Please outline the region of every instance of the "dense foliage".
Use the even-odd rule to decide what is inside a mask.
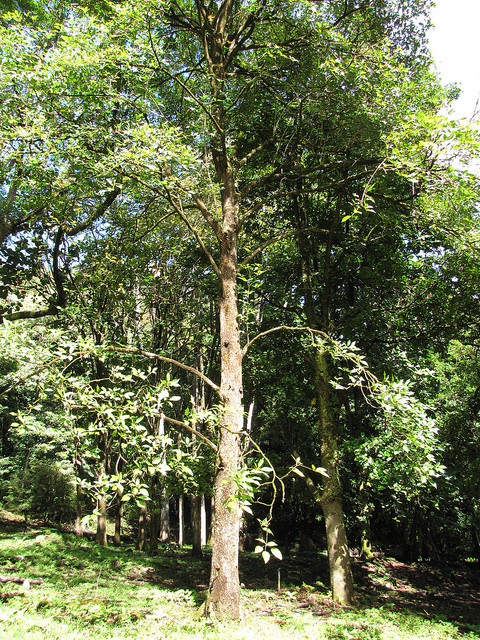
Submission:
[[[206,513],[214,521],[212,571],[207,614],[239,616],[238,535],[267,560],[296,545],[328,546],[334,599],[348,604],[353,596],[347,540],[367,556],[375,544],[412,559],[441,557],[448,550],[464,557],[479,555],[477,322],[478,314],[478,181],[470,169],[478,151],[477,129],[444,116],[455,89],[443,89],[433,72],[425,45],[428,1],[372,0],[362,3],[263,0],[211,2],[142,0],[138,2],[2,4],[0,35],[2,113],[0,117],[1,352],[1,503],[28,516],[65,520],[75,514],[79,534],[83,514],[96,514],[98,543],[107,544],[107,516],[115,520],[118,545],[123,519],[138,530],[138,545],[154,554],[159,540],[184,539],[184,495],[191,504],[191,542],[200,554]]]

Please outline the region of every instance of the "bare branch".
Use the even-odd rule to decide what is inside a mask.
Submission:
[[[117,187],[108,193],[104,201],[99,204],[93,213],[89,215],[85,221],[73,227],[64,227],[64,234],[70,237],[74,236],[84,231],[94,222],[98,219],[105,213],[121,192],[121,188]]]
[[[238,168],[240,168],[247,164],[247,163],[253,156],[267,147],[273,143],[273,138],[270,138],[259,145],[253,149],[240,160],[238,162]]]
[[[199,431],[187,424],[181,421],[168,417],[164,414],[162,414],[164,420],[167,422],[179,427],[187,430],[191,433],[198,437],[202,440],[211,448],[215,451],[217,451],[217,446],[209,439],[203,434]]]
[[[180,201],[178,206],[172,201],[170,202],[174,208],[179,216],[185,223],[194,236],[203,251],[207,257],[214,270],[218,277],[221,277],[220,269],[217,264],[213,256],[209,250],[208,250],[199,233],[191,223],[188,218],[183,212],[183,208]]]
[[[329,230],[320,228],[310,228],[306,229],[296,230],[292,230],[283,233],[268,240],[259,246],[250,253],[243,260],[239,262],[238,272],[240,272],[243,266],[248,264],[260,253],[267,247],[279,241],[289,237],[297,235],[300,233],[311,231],[315,231],[323,233],[327,236],[329,235]]]
[[[159,58],[152,38],[150,21],[148,21],[148,29],[150,44],[159,68],[166,75],[175,82],[179,84],[205,113],[213,124],[218,133],[222,134],[222,129],[214,116],[201,100],[199,100],[195,94],[178,75],[172,74],[161,62],[160,58]]]
[[[18,320],[25,319],[35,319],[49,316],[58,314],[58,308],[52,304],[50,307],[35,311],[31,310],[22,310],[15,312],[7,313],[1,316],[0,317],[0,325],[5,320],[13,322]]]
[[[145,351],[140,349],[125,347],[117,347],[112,345],[107,347],[103,350],[119,353],[123,353],[135,355],[139,355],[153,359],[156,359],[166,363],[170,364],[194,374],[202,380],[216,392],[222,402],[224,398],[219,386],[217,385],[201,372],[196,369],[178,361],[168,357]]]
[[[173,181],[188,195],[193,199],[195,205],[211,228],[218,240],[221,241],[222,235],[220,226],[209,211],[208,208],[202,198],[195,192],[191,192],[191,190],[184,186],[179,178],[173,175],[168,165],[164,162],[164,170],[167,176]]]
[[[272,333],[285,330],[285,331],[304,332],[310,333],[313,341],[314,335],[319,335],[326,339],[330,341],[332,340],[330,336],[326,333],[320,330],[309,328],[311,327],[292,327],[284,325],[282,325],[272,328],[258,334],[243,347],[242,352],[242,358],[245,356],[249,348],[259,339],[263,337]]]

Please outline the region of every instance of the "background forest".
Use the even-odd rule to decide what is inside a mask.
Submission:
[[[478,132],[476,124],[454,121],[447,113],[457,88],[443,87],[433,71],[425,41],[429,0],[299,1],[270,0],[79,2],[1,2],[0,227],[0,506],[26,517],[75,524],[78,535],[94,518],[98,544],[106,546],[108,520],[115,545],[126,532],[153,556],[161,542],[189,543],[198,555],[208,540],[213,548],[209,606],[216,615],[238,616],[238,543],[270,560],[294,549],[328,549],[333,595],[338,602],[350,603],[353,591],[348,547],[367,557],[376,549],[405,560],[480,558],[480,406],[479,319]]]

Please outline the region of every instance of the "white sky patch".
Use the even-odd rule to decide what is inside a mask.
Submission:
[[[478,100],[480,105],[480,0],[436,0],[436,5],[432,10],[431,16],[434,27],[430,32],[429,37],[430,49],[441,77],[444,84],[454,83],[460,86],[463,93],[455,104],[455,116],[460,117],[472,118]]]

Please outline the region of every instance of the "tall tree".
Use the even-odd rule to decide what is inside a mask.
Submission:
[[[25,41],[21,16],[15,15],[2,35],[9,68],[2,85],[5,94],[17,87],[2,130],[14,162],[8,166],[5,192],[19,193],[16,185],[24,166],[23,148],[33,149],[35,164],[27,169],[39,190],[48,181],[50,215],[38,218],[42,229],[58,229],[59,237],[84,233],[96,222],[101,229],[108,209],[130,213],[140,226],[151,203],[161,201],[187,228],[206,256],[203,276],[217,278],[221,384],[209,383],[220,399],[215,490],[215,509],[211,576],[206,611],[220,617],[240,616],[240,588],[238,574],[239,505],[235,481],[240,461],[240,440],[243,429],[243,358],[238,303],[238,276],[268,245],[300,231],[294,216],[281,215],[281,203],[290,203],[295,194],[324,194],[317,202],[326,214],[325,267],[326,279],[321,327],[330,331],[337,310],[331,277],[336,234],[356,203],[363,212],[373,180],[393,153],[403,155],[379,123],[387,121],[393,130],[403,118],[411,124],[414,111],[435,91],[427,79],[411,91],[420,74],[409,76],[411,54],[421,39],[414,29],[400,35],[394,30],[396,9],[410,10],[409,28],[419,24],[426,2],[374,0],[360,3],[289,3],[278,0],[225,0],[221,2],[140,0],[136,3],[120,3],[94,14],[71,6],[64,16],[66,25],[33,30],[35,37]],[[414,168],[425,161],[420,151],[427,133],[414,126],[402,130],[417,142]],[[385,47],[375,45],[387,33],[402,46],[400,60]],[[19,220],[18,228],[30,232],[31,215],[11,217],[8,203],[4,226]],[[323,359],[318,361],[317,372],[323,372],[320,388],[327,406],[328,377]],[[28,201],[34,213],[45,201],[37,194]],[[23,53],[21,70],[15,60],[16,47]],[[404,167],[400,161],[388,163],[392,172]],[[53,177],[36,176],[39,169],[53,171]],[[332,421],[327,415],[322,428],[325,437]],[[347,587],[338,600],[349,601],[351,588]],[[346,241],[341,255],[347,255],[350,244]],[[28,197],[28,180],[22,192]],[[368,78],[373,64],[375,78]]]

